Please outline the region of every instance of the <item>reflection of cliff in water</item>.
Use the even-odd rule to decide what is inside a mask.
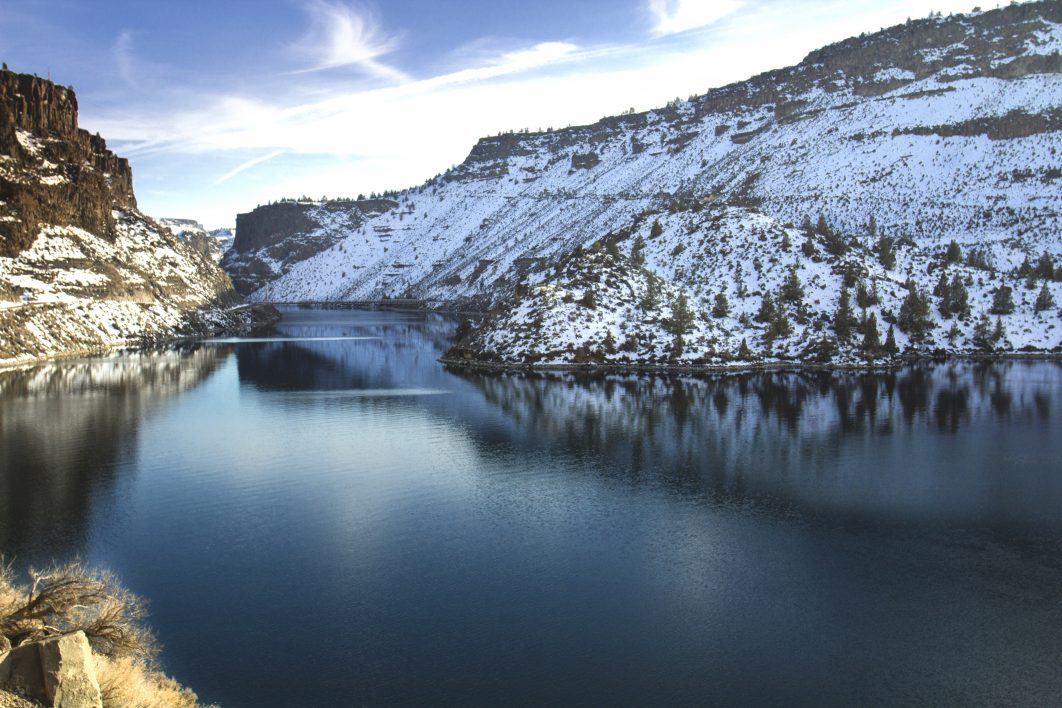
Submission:
[[[69,547],[71,553],[79,552],[93,504],[103,503],[124,469],[122,461],[133,452],[139,423],[173,397],[202,383],[231,353],[230,348],[206,347],[192,349],[129,353],[103,359],[54,363],[0,374],[0,553],[30,562],[36,548]]]
[[[1045,427],[1051,425],[1051,399],[1062,393],[1062,374],[1056,362],[999,362],[920,365],[893,372],[773,372],[701,378],[607,375],[462,373],[515,422],[571,454],[587,454],[607,460],[602,473],[730,501],[746,499],[810,510],[897,518],[950,516],[1000,522],[1019,517],[1062,522],[1062,478],[1042,441]],[[1022,442],[1030,435],[1037,441],[1027,456]]]
[[[295,340],[240,345],[237,354],[240,381],[264,391],[330,391],[354,389],[388,389],[400,386],[442,386],[449,379],[437,364],[437,360],[450,344],[455,322],[445,317],[412,313],[378,313],[344,310],[286,310],[274,336]]]

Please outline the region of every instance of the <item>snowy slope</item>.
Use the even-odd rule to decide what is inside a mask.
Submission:
[[[836,228],[857,234],[873,213],[884,232],[913,237],[920,245],[991,243],[1001,258],[1014,263],[1058,244],[1062,150],[1062,12],[1058,3],[1035,3],[977,15],[922,20],[813,53],[805,63],[651,112],[606,119],[592,126],[538,134],[512,134],[482,140],[462,166],[420,187],[397,195],[399,207],[351,230],[341,241],[295,265],[253,296],[260,300],[337,300],[408,296],[444,301],[494,292],[499,277],[511,286],[519,259],[556,256],[622,226],[646,207],[661,205],[661,195],[688,194],[751,206],[780,221],[796,223],[823,212]],[[875,61],[884,62],[904,58],[904,68]],[[893,46],[911,47],[897,56]]]
[[[881,302],[869,308],[882,328],[897,315],[909,278],[924,292],[935,288],[942,250],[954,239],[965,256],[974,250],[982,257],[974,265],[949,265],[970,290],[970,316],[946,319],[930,308],[937,324],[920,349],[971,347],[974,322],[1003,280],[1015,291],[1017,310],[1002,322],[1008,336],[996,338],[995,348],[1057,347],[1054,311],[1032,311],[1041,283],[1028,292],[1015,268],[1046,253],[1058,264],[1062,256],[1062,3],[1038,2],[951,18],[931,17],[814,51],[804,62],[653,111],[605,119],[593,125],[543,133],[506,134],[480,140],[462,166],[394,197],[398,207],[365,221],[312,256],[285,264],[285,272],[250,295],[259,301],[332,301],[398,297],[486,307],[510,305],[512,290],[542,267],[553,268],[577,248],[640,227],[649,214],[660,219],[665,232],[648,246],[646,267],[675,287],[682,288],[699,314],[711,309],[715,293],[726,289],[736,310],[732,321],[711,323],[723,340],[686,356],[709,356],[714,347],[733,353],[733,342],[762,336],[761,330],[735,318],[760,306],[756,294],[734,299],[734,272],[743,268],[748,293],[774,292],[793,265],[808,291],[793,335],[774,339],[771,353],[795,356],[808,336],[829,335],[825,323],[838,302],[843,264],[818,245],[817,261],[802,254],[802,221],[822,216],[851,250],[846,256],[878,290]],[[883,233],[899,244],[897,265],[886,273],[875,257],[876,238]],[[789,230],[792,249],[779,252],[782,230]],[[1061,300],[1056,283],[1047,284],[1055,303]],[[895,335],[900,350],[909,343],[902,330]],[[313,240],[312,227],[298,237]]]

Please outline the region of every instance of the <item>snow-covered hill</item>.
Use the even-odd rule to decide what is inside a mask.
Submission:
[[[845,270],[859,325],[864,313],[854,303],[859,280],[881,300],[865,308],[877,318],[882,342],[890,319],[896,320],[910,280],[923,293],[936,289],[942,269],[964,282],[970,313],[944,318],[930,301],[929,332],[917,337],[920,348],[973,349],[973,328],[1002,284],[1014,290],[1015,313],[1001,314],[1002,335],[992,347],[1057,347],[1056,309],[1033,310],[1042,288],[1056,304],[1062,295],[1052,277],[1025,284],[1025,261],[1062,260],[1062,2],[1034,2],[987,12],[919,20],[817,50],[801,63],[647,113],[610,117],[593,125],[543,133],[507,134],[481,140],[463,164],[417,188],[392,196],[398,207],[354,224],[338,239],[334,225],[316,222],[311,207],[303,210],[309,222],[293,232],[304,245],[330,234],[313,256],[285,262],[283,272],[250,295],[260,301],[358,300],[397,297],[507,307],[519,282],[534,291],[575,251],[641,229],[647,244],[644,267],[685,294],[697,317],[712,310],[717,293],[727,291],[734,314],[706,323],[691,340],[707,342],[694,357],[731,349],[743,339],[761,357],[768,323],[739,319],[760,307],[762,295],[774,292],[794,267],[807,292],[804,301],[789,303],[792,334],[771,336],[771,352],[795,356],[810,338],[831,336],[826,322],[838,306]],[[609,306],[587,311],[593,322],[563,340],[577,351],[608,324]],[[805,218],[816,223],[820,214],[828,226],[803,253]],[[881,235],[895,248],[897,263],[886,269],[876,253]],[[941,260],[954,240],[964,263]],[[529,353],[522,347],[480,352],[487,356]],[[910,332],[893,332],[900,350],[910,343]],[[621,282],[637,290],[642,274],[630,273]],[[647,223],[660,221],[662,232],[649,239]],[[496,322],[509,322],[516,308],[532,307],[523,300]],[[559,340],[534,347],[535,352],[552,351]],[[661,356],[665,338],[656,337],[656,356]],[[251,248],[240,257],[253,261],[259,255]]]
[[[104,140],[77,128],[77,102],[72,91],[36,77],[3,70],[0,76],[0,366],[184,335],[250,327],[258,321],[259,313],[243,307],[228,277],[212,260],[137,210],[128,163],[107,150]]]

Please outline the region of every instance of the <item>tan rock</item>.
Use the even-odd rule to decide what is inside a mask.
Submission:
[[[88,640],[82,631],[76,633],[16,647],[0,658],[0,685],[8,686],[27,696],[41,701],[54,708],[102,708],[101,694],[96,675],[94,658]]]

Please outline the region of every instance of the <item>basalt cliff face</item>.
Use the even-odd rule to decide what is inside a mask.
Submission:
[[[918,20],[818,49],[800,63],[654,110],[604,119],[592,125],[540,133],[515,133],[482,139],[459,167],[393,197],[398,207],[353,225],[310,257],[288,262],[249,296],[261,301],[354,300],[400,297],[495,309],[493,316],[454,356],[509,363],[560,364],[590,361],[692,365],[792,358],[855,362],[895,351],[962,353],[977,350],[1053,349],[1060,344],[1056,305],[1062,298],[1056,276],[1062,250],[1062,2],[1021,3],[993,11]],[[672,306],[682,295],[689,313],[676,318]],[[301,226],[302,239],[326,228]],[[989,335],[981,314],[992,318]],[[270,248],[285,250],[279,236]]]
[[[258,322],[263,313],[244,308],[229,279],[213,261],[137,210],[129,163],[108,150],[103,139],[77,127],[77,100],[72,90],[39,78],[0,70],[0,365],[221,330],[247,328]]]

